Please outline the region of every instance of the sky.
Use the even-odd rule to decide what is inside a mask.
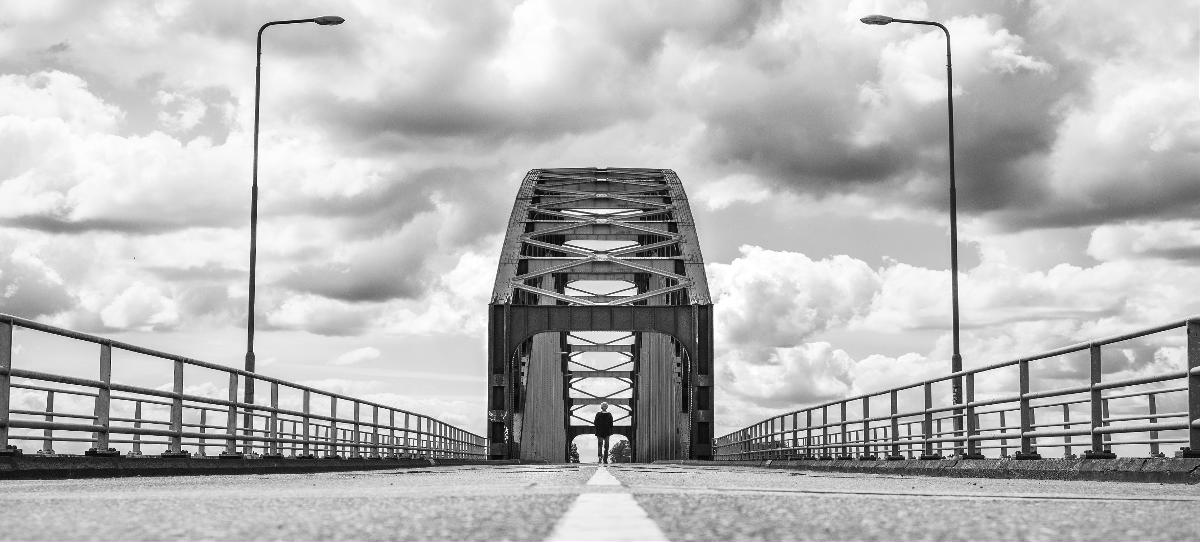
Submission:
[[[293,25],[269,28],[263,46],[256,353],[261,373],[423,412],[482,434],[485,417],[486,308],[509,212],[521,177],[534,167],[664,167],[677,171],[689,195],[715,301],[717,435],[775,413],[945,373],[950,355],[949,221],[944,38],[935,28],[911,25],[866,26],[857,19],[871,13],[943,22],[952,34],[964,365],[970,368],[1200,314],[1200,12],[1196,0],[1100,1],[413,1],[399,2],[233,1],[94,2],[41,0],[0,3],[0,312],[239,368],[245,352],[255,33],[262,22],[339,14],[341,26]],[[94,352],[39,357],[35,338],[19,332],[16,364],[95,377]],[[1179,342],[1128,352],[1105,372],[1138,374],[1178,364]],[[171,376],[163,367],[131,375],[158,386]],[[1078,374],[1081,362],[1066,360],[1066,374]]]

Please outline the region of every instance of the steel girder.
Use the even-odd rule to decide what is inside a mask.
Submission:
[[[636,431],[639,367],[637,360],[643,332],[663,333],[672,339],[680,360],[675,393],[679,394],[681,457],[711,458],[713,433],[713,389],[712,306],[694,223],[681,182],[672,169],[571,168],[530,170],[520,186],[508,226],[489,310],[489,381],[488,400],[490,457],[500,459],[521,457],[520,416],[530,394],[560,394],[566,410],[562,429],[567,439],[590,432],[590,425],[571,424],[572,419],[591,423],[575,414],[578,407],[605,400],[616,407],[617,418],[632,417],[635,427],[622,426],[615,431],[632,439]],[[560,341],[539,346],[544,352],[558,344],[562,375],[562,388],[536,387],[527,390],[523,370],[533,356],[522,357],[521,347],[539,333],[559,332]],[[634,392],[631,399],[592,394],[575,387],[579,381],[591,378],[617,379]],[[592,351],[619,352],[629,360],[614,367],[571,369],[575,353]],[[632,346],[579,341],[572,332],[622,331],[634,338]],[[588,397],[572,397],[570,392],[581,392]]]

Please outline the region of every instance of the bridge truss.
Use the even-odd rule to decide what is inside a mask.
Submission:
[[[489,455],[493,458],[518,458],[564,461],[572,438],[592,432],[590,417],[602,401],[612,405],[618,432],[630,440],[635,460],[712,457],[712,329],[711,306],[701,253],[687,199],[678,176],[672,170],[640,169],[573,168],[533,170],[524,177],[510,218],[489,310]]]

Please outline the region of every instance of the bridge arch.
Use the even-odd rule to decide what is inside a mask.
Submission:
[[[543,384],[592,378],[626,378],[635,392],[629,408],[635,426],[628,430],[638,460],[711,457],[712,436],[712,315],[703,263],[690,210],[679,179],[672,170],[585,168],[529,171],[521,184],[506,234],[489,313],[489,457],[557,459],[555,450],[521,448],[531,435],[521,427],[527,406],[549,409],[550,400],[538,394],[562,393],[563,423],[538,425],[536,431],[562,431],[563,442],[588,429],[570,424],[570,407],[580,403],[559,386]],[[635,337],[637,363],[628,371],[572,370],[564,357],[560,375],[530,382],[525,371],[530,360],[566,354],[569,333],[623,331]],[[558,341],[538,339],[522,359],[521,345],[546,333],[559,334]],[[661,405],[672,392],[684,398],[675,412]],[[679,368],[673,377],[662,369],[673,360]],[[605,284],[618,284],[612,292],[591,291]],[[533,417],[557,419],[558,414],[539,412]]]

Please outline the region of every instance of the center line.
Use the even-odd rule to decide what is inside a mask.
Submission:
[[[667,538],[630,493],[597,492],[593,493],[582,493],[558,522],[546,542],[668,542]],[[600,465],[585,486],[621,486],[620,481]]]
[[[622,484],[604,467],[599,467],[585,485],[592,486],[619,486]]]

